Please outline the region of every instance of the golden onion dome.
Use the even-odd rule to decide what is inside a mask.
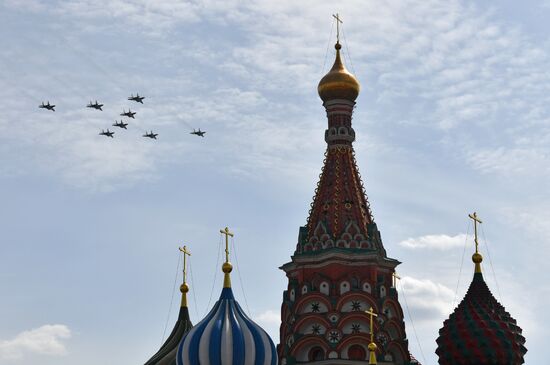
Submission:
[[[336,58],[332,69],[320,80],[318,87],[318,92],[320,97],[324,102],[335,99],[343,99],[351,101],[355,101],[360,91],[360,86],[358,80],[345,67],[341,59],[340,52],[341,46],[338,41],[335,46],[336,50]]]

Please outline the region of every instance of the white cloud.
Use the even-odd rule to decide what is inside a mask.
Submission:
[[[270,324],[280,324],[280,315],[277,311],[271,310],[266,310],[266,311],[259,314],[255,316],[255,320],[259,322],[259,323]]]
[[[407,303],[412,316],[415,323],[421,321],[425,321],[432,322],[436,324],[442,324],[443,320],[452,310],[454,296],[454,292],[449,288],[442,284],[430,280],[422,279],[418,279],[411,277],[403,277],[398,285],[398,289],[405,293]]]
[[[472,240],[472,236],[464,234],[460,234],[453,236],[442,234],[437,235],[427,235],[414,238],[409,238],[398,243],[403,247],[413,249],[422,249],[424,248],[442,250],[446,250],[458,247],[463,247],[467,240]]]
[[[270,336],[276,344],[279,337],[279,327],[281,322],[280,313],[274,310],[269,309],[254,316],[254,321],[258,323]]]
[[[23,358],[26,354],[31,354],[55,356],[62,356],[67,354],[67,350],[64,341],[71,338],[71,330],[65,325],[56,324],[54,325],[45,325],[38,328],[22,332],[16,336],[11,340],[0,341],[0,358],[13,360]]]

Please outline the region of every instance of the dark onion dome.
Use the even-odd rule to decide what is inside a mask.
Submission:
[[[481,268],[482,256],[478,253],[476,248],[476,253],[471,257],[475,264],[475,271],[473,280],[463,300],[447,320],[439,332],[439,336],[436,341],[438,345],[436,353],[439,357],[439,365],[519,365],[524,363],[524,356],[528,350],[524,347],[525,341],[521,328],[517,326],[516,321],[493,296],[483,278]],[[476,246],[477,248],[477,232],[476,234]]]
[[[231,282],[229,274],[232,270],[232,266],[228,260],[228,249],[226,236],[226,261],[222,267],[224,274],[224,286],[219,299],[207,316],[185,335],[179,345],[177,356],[177,365],[277,365],[277,356],[274,344],[266,332],[246,315],[234,297],[231,287]],[[225,232],[229,233],[227,227]]]
[[[341,59],[340,52],[341,46],[338,41],[335,46],[336,50],[336,58],[332,69],[320,80],[318,87],[318,92],[321,99],[325,102],[329,100],[342,99],[348,100],[354,102],[358,95],[360,90],[360,86],[357,80],[345,67]]]
[[[171,333],[168,338],[155,355],[144,364],[146,365],[176,365],[176,356],[179,343],[185,334],[193,328],[189,315],[188,307],[180,307],[179,315],[176,323]]]
[[[193,327],[192,323],[190,319],[187,301],[187,294],[189,291],[189,286],[186,282],[186,255],[190,255],[190,252],[188,251],[186,246],[179,250],[183,253],[184,258],[183,271],[183,282],[180,288],[182,294],[179,314],[175,325],[172,331],[157,353],[150,358],[144,365],[176,365],[176,358],[178,346],[185,334],[190,331]]]

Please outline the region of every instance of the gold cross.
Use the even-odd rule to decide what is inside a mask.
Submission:
[[[186,260],[187,256],[191,256],[191,252],[189,251],[185,245],[184,245],[182,249],[180,246],[179,251],[181,251],[183,254],[183,282],[186,283],[186,273],[187,275],[186,266]]]
[[[392,274],[393,280],[393,287],[396,288],[397,284],[397,280],[402,278],[395,273],[397,272],[393,272]]]
[[[475,211],[473,214],[469,214],[469,218],[471,218],[474,222],[474,230],[475,234],[474,239],[476,247],[476,253],[478,253],[478,239],[477,226],[478,222],[480,225],[482,222],[478,217]]]
[[[229,239],[228,241],[229,236],[234,237],[234,234],[229,231],[228,227],[224,227],[226,228],[222,230],[219,232],[225,235],[225,240],[226,246],[225,250],[226,256],[226,260],[225,262],[229,263]]]
[[[374,334],[373,329],[374,331],[373,322],[373,317],[377,317],[378,315],[374,313],[372,306],[369,310],[370,311],[365,311],[370,317],[370,332],[371,338],[370,342],[374,342]]]
[[[340,18],[338,12],[335,16],[334,13],[332,16],[336,19],[337,29],[337,43],[339,43],[339,30],[340,24],[343,24],[343,22]]]

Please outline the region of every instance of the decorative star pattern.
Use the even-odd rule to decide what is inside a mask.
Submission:
[[[318,335],[320,334],[321,326],[318,324],[313,324],[311,329],[313,334]]]
[[[388,337],[383,333],[379,333],[376,337],[378,342],[384,347],[387,345],[388,341]]]
[[[330,331],[329,334],[328,338],[331,343],[337,343],[339,341],[340,337],[340,335],[338,331]]]
[[[311,312],[316,313],[320,311],[320,307],[319,302],[314,302],[312,303],[311,304]]]
[[[360,311],[361,309],[361,305],[360,301],[352,301],[352,311]]]
[[[353,323],[351,327],[353,335],[354,334],[355,334],[359,333],[361,329],[361,325],[357,323]]]

